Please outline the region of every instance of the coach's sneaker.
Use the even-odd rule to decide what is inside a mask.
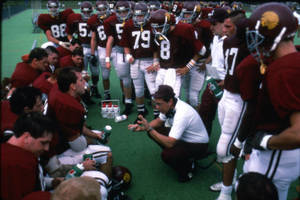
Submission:
[[[91,92],[93,97],[97,98],[101,98],[101,96],[98,90],[97,86],[91,86]]]
[[[185,174],[179,174],[178,178],[179,182],[186,182],[190,181],[193,177],[193,173],[191,172],[189,172]]]
[[[138,112],[138,114],[136,120],[135,119],[134,124],[136,124],[139,119],[138,116],[141,115],[144,117],[148,114],[148,111],[145,107],[144,112]]]

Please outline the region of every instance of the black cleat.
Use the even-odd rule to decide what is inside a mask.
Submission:
[[[138,116],[141,115],[144,117],[148,114],[148,109],[147,111],[146,107],[144,112],[138,112],[138,114],[136,120],[132,123],[135,124],[136,124],[139,119]]]
[[[97,98],[101,98],[101,95],[98,90],[97,86],[91,86],[91,93],[93,97]]]
[[[111,100],[111,95],[109,94],[104,94],[104,99],[107,100]]]
[[[125,110],[121,113],[127,115],[128,116],[132,111],[133,104],[131,103],[125,103]]]

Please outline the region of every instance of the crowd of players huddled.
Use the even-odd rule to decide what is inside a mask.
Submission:
[[[47,4],[48,14],[39,14],[36,24],[43,31],[48,41],[39,47],[34,48],[20,59],[11,77],[1,81],[1,200],[36,199],[130,199],[121,190],[130,183],[131,173],[125,166],[113,166],[113,156],[110,148],[103,139],[104,132],[92,130],[86,125],[87,111],[90,105],[95,104],[95,99],[110,100],[114,98],[111,91],[111,72],[112,66],[118,77],[123,99],[124,115],[136,115],[136,119],[130,128],[146,125],[138,130],[145,131],[164,149],[171,149],[172,160],[164,161],[179,173],[179,182],[190,181],[193,177],[195,161],[198,157],[194,155],[180,160],[178,156],[189,155],[189,147],[198,143],[195,129],[192,137],[187,129],[176,128],[176,139],[173,138],[172,126],[182,119],[181,124],[189,124],[189,119],[184,116],[179,117],[179,105],[187,104],[198,112],[206,139],[211,134],[213,122],[216,115],[222,130],[216,147],[217,159],[223,166],[221,182],[209,186],[211,190],[219,192],[218,200],[232,200],[232,190],[237,189],[237,199],[287,199],[289,184],[300,177],[300,56],[293,40],[299,32],[300,16],[295,9],[296,4],[287,5],[274,2],[265,3],[257,6],[248,18],[242,3],[183,1],[113,1],[79,2],[80,14],[69,8],[61,10],[61,3],[57,0],[49,0]],[[171,128],[170,135],[160,136],[159,131],[143,118],[151,114],[153,120]],[[234,188],[237,177],[236,166],[241,159],[244,163],[241,184]],[[145,98],[149,98],[152,108],[148,111],[145,105]],[[170,138],[172,145],[167,145]]]

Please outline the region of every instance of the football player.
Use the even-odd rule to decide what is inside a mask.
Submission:
[[[260,70],[263,77],[258,93],[254,120],[255,124],[253,144],[255,149],[253,149],[249,160],[244,164],[244,172],[258,172],[270,177],[277,188],[280,200],[287,199],[288,190],[290,183],[298,178],[300,174],[300,148],[294,145],[296,140],[290,139],[299,136],[299,98],[299,69],[300,57],[294,45],[293,40],[297,30],[297,21],[292,12],[286,5],[279,3],[272,2],[263,4],[255,9],[249,19],[250,23],[249,29],[246,36],[248,49],[261,65]],[[276,142],[275,139],[280,137],[280,135],[286,136],[281,140]],[[271,150],[268,148],[285,149],[295,149],[293,150]]]
[[[175,24],[175,16],[163,9],[161,9],[156,11],[151,14],[151,25],[153,29],[154,36],[154,40],[156,44],[156,52],[154,52],[154,59],[156,59],[153,65],[160,65],[160,69],[158,71],[156,79],[156,90],[158,86],[163,84],[170,85],[174,90],[177,98],[180,94],[181,82],[182,75],[184,75],[188,72],[195,66],[196,62],[200,57],[204,56],[206,49],[202,43],[197,39],[195,34],[194,27],[190,24],[183,23]]]
[[[145,80],[151,95],[153,95],[155,91],[155,84],[156,72],[158,68],[152,66],[153,62],[153,36],[151,33],[151,27],[149,21],[149,15],[147,5],[144,3],[137,3],[134,9],[133,14],[133,18],[129,20],[125,23],[124,29],[120,43],[124,48],[125,57],[126,61],[130,63],[130,74],[133,81],[135,90],[138,115],[142,115],[144,116],[147,114],[145,110],[144,99],[144,84]],[[159,113],[157,111],[154,115]]]
[[[161,8],[161,3],[158,1],[149,1],[148,4],[148,9],[151,16],[151,13]]]
[[[59,66],[60,68],[71,67],[75,67],[82,71],[84,67],[83,60],[84,60],[84,56],[82,48],[79,47],[79,48],[74,49],[74,50],[71,55],[63,56],[65,57],[60,58],[59,62]]]
[[[56,48],[52,46],[49,46],[45,49],[48,55],[48,62],[49,64],[47,69],[45,70],[51,73],[54,73],[55,69],[57,69],[59,61],[59,53]]]
[[[106,1],[97,1],[96,4],[96,14],[91,17],[87,22],[92,31],[91,44],[91,55],[95,55],[96,49],[98,53],[98,60],[99,60],[102,72],[102,77],[104,92],[104,99],[107,100],[111,99],[110,90],[110,82],[109,78],[110,74],[110,70],[106,68],[105,58],[106,54],[105,50],[107,41],[107,36],[104,30],[104,20],[108,18],[112,14]]]
[[[57,47],[58,45],[63,47],[67,49],[69,45],[69,41],[67,37],[66,28],[67,19],[68,15],[74,13],[72,9],[66,9],[60,13],[59,10],[61,6],[60,2],[57,0],[50,0],[47,2],[47,6],[49,13],[50,14],[40,14],[38,20],[38,26],[43,30],[46,35],[47,39],[49,42],[42,47],[45,48],[50,45],[53,46]]]
[[[179,18],[179,23],[188,23],[193,25],[197,34],[197,39],[201,41],[205,46],[207,50],[206,55],[202,59],[197,61],[197,66],[201,66],[205,61],[209,54],[210,44],[212,40],[213,35],[210,29],[210,23],[206,20],[200,19],[202,20],[197,20],[201,12],[201,8],[199,3],[195,1],[188,1],[183,3],[182,11]],[[204,82],[205,76],[205,70],[200,70],[196,67],[193,67],[184,77],[183,86],[186,92],[187,101],[194,107],[198,107],[198,100],[199,94]]]
[[[69,40],[71,41],[74,33],[78,35],[78,38],[81,43],[82,48],[83,46],[84,62],[84,70],[87,71],[89,66],[91,73],[92,84],[91,89],[92,96],[96,97],[97,98],[101,98],[101,94],[100,96],[97,85],[99,80],[99,69],[98,65],[97,52],[92,52],[95,54],[91,54],[91,36],[92,34],[90,28],[89,28],[87,23],[88,19],[92,16],[93,11],[93,7],[92,3],[88,1],[85,1],[80,4],[80,10],[81,14],[76,14],[74,13],[68,16],[67,23],[67,31]]]
[[[132,111],[133,106],[131,96],[132,98],[132,90],[131,83],[132,81],[130,75],[130,70],[129,63],[125,61],[124,53],[124,49],[120,46],[120,42],[122,37],[123,30],[125,22],[131,18],[132,13],[131,6],[129,1],[118,1],[115,6],[116,14],[109,17],[105,22],[105,27],[104,25],[105,32],[108,37],[106,45],[106,55],[105,60],[107,69],[111,69],[111,61],[116,70],[117,75],[121,82],[121,86],[123,93],[125,97],[125,109],[122,114],[129,115]]]
[[[211,56],[204,63],[208,63],[211,58],[211,64],[207,65],[203,65],[206,69],[207,75],[215,79],[217,83],[217,87],[222,88],[224,81],[225,75],[226,73],[224,63],[224,59],[222,45],[223,47],[223,40],[227,37],[224,36],[222,28],[223,28],[224,20],[228,17],[228,13],[225,9],[221,8],[215,8],[212,14],[209,19],[211,26],[212,33],[214,34],[213,41],[211,45]],[[213,92],[210,88],[210,84],[208,84],[204,91],[201,100],[198,111],[204,123],[209,134],[211,134],[212,127],[212,123],[215,117],[217,107],[220,97],[216,97]]]
[[[40,90],[36,88],[29,86],[24,86],[26,87],[21,87],[16,89],[12,94],[11,98],[9,100],[5,100],[1,101],[1,139],[3,139],[3,136],[8,136],[12,134],[13,132],[13,126],[18,117],[25,113],[32,112],[42,112],[44,111],[44,107],[42,103],[42,95]]]
[[[60,137],[58,138],[59,145],[56,150],[58,155],[57,158],[61,164],[65,165],[68,164],[77,164],[83,161],[83,154],[89,154],[93,154],[93,158],[97,163],[101,164],[101,169],[109,178],[111,175],[112,154],[109,147],[104,145],[92,145],[86,146],[89,144],[95,144],[97,140],[102,140],[102,134],[98,134],[85,126],[85,118],[86,112],[80,101],[80,96],[85,93],[85,82],[80,71],[75,68],[68,67],[60,70],[57,77],[57,83],[52,88],[49,95],[49,99],[48,114],[51,118],[56,120],[58,124]],[[56,165],[50,167],[56,168]],[[94,155],[98,152],[98,156]]]
[[[229,151],[230,147],[237,136],[245,112],[246,106],[240,95],[239,86],[235,71],[236,67],[244,58],[250,54],[246,46],[245,34],[246,26],[242,26],[246,24],[246,15],[241,11],[237,10],[230,13],[227,19],[224,20],[223,32],[228,38],[225,39],[223,45],[223,51],[226,71],[226,75],[224,81],[224,90],[223,95],[218,105],[218,117],[221,127],[221,134],[217,146],[217,153],[219,162],[223,163],[223,180],[221,188],[221,192],[217,200],[231,200],[232,183],[236,166],[237,159],[232,156]]]
[[[21,199],[28,194],[35,191],[46,191],[46,186],[50,186],[52,181],[47,182],[45,177],[44,177],[42,168],[39,162],[39,157],[45,152],[49,150],[49,145],[56,130],[54,122],[45,116],[37,112],[31,112],[31,113],[22,115],[16,122],[14,126],[14,135],[6,142],[1,144],[1,191],[0,198],[4,200],[17,200]]]
[[[41,72],[45,71],[48,67],[48,55],[46,51],[44,49],[40,48],[36,48],[32,50],[31,51],[29,55],[29,60],[25,62],[21,62],[17,64],[15,69],[11,77],[11,81],[12,87],[9,93],[8,92],[8,97],[11,95],[12,91],[19,87],[31,85],[35,79],[39,76]]]

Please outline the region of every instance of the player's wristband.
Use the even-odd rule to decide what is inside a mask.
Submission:
[[[192,58],[186,66],[190,71],[195,65],[196,63]]]
[[[60,40],[58,44],[61,46],[63,46],[64,43],[61,41]]]
[[[234,147],[235,146],[240,149],[242,148],[242,142],[240,142],[238,138],[236,138],[234,143]]]
[[[130,54],[126,54],[125,58],[127,63],[128,62],[129,62],[131,58],[132,58],[134,57]]]
[[[105,62],[107,62],[105,63],[110,62],[110,57],[105,57]]]
[[[273,136],[271,135],[267,135],[265,136],[264,136],[260,144],[260,145],[263,149],[268,150],[268,147],[267,147],[269,139]]]
[[[149,127],[146,131],[148,132],[148,133],[154,129],[150,126]]]

